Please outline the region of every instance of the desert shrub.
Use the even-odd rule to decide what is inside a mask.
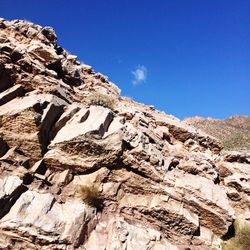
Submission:
[[[236,220],[234,223],[235,235],[234,237],[227,241],[222,242],[222,250],[250,250],[250,225],[240,225],[239,221]]]
[[[101,210],[103,207],[103,199],[100,192],[99,193],[98,186],[94,185],[83,185],[79,187],[79,196],[82,200],[85,203],[89,205],[97,208],[97,210]]]
[[[250,131],[242,133],[236,133],[234,136],[234,134],[225,140],[223,141],[225,150],[245,149],[250,149]]]
[[[95,105],[102,106],[108,108],[112,110],[114,110],[115,106],[116,103],[114,98],[106,94],[96,93],[94,93],[90,95],[86,98],[86,104],[89,105]]]

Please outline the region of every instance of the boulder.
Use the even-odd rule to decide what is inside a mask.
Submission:
[[[40,46],[42,45],[39,43],[34,43],[29,47],[27,51],[34,59],[34,60],[38,60],[46,65],[56,61],[58,59],[58,55],[56,53],[53,48],[44,45]]]
[[[94,217],[94,214],[86,210],[86,206],[82,203],[78,201],[67,201],[66,203],[62,204],[57,203],[52,195],[48,193],[40,193],[33,191],[24,192],[12,207],[7,215],[2,218],[0,222],[0,227],[7,236],[10,230],[16,231],[29,241],[29,239],[36,239],[31,243],[35,244],[40,242],[47,245],[52,243],[65,244],[71,244],[77,247],[81,243],[86,224],[90,220]],[[79,221],[82,223],[75,223]]]
[[[216,234],[222,236],[227,232],[228,228],[232,222],[235,213],[230,205],[225,192],[219,185],[214,185],[214,183],[206,178],[193,175],[187,174],[183,176],[176,179],[175,186],[177,188],[177,192],[180,192],[185,198],[186,207],[190,210],[195,212],[199,214],[201,226],[202,225],[212,230]],[[208,207],[213,206],[213,211]]]
[[[60,116],[63,110],[63,106],[68,104],[62,100],[52,95],[47,94],[41,95],[34,95],[24,96],[26,97],[16,98],[0,107],[0,116],[2,127],[1,125],[0,132],[4,140],[8,143],[9,147],[14,147],[18,144],[18,148],[30,158],[33,163],[41,158],[42,154],[44,154],[51,139],[50,136],[50,132],[51,128]]]

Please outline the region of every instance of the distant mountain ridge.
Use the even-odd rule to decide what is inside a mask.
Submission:
[[[205,132],[210,135],[215,137],[222,141],[225,149],[231,150],[250,149],[250,116],[235,115],[225,119],[217,119],[209,117],[208,118],[198,117],[199,116],[184,119],[185,122]]]

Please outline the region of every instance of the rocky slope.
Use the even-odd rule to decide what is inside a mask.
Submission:
[[[0,23],[0,206],[0,249],[86,249],[90,250],[119,249],[151,249],[156,250],[171,249],[220,249],[221,237],[230,238],[230,228],[235,218],[249,219],[249,200],[250,188],[249,155],[230,154],[224,157],[220,156],[221,145],[217,140],[180,121],[174,117],[120,96],[119,89],[104,76],[94,72],[91,66],[80,64],[75,56],[71,55],[58,45],[56,36],[52,28],[39,26],[23,21],[6,21],[1,18]]]
[[[205,118],[199,117],[187,118],[183,121],[197,128],[202,130],[211,135],[221,140],[226,150],[246,150],[244,149],[250,150],[250,116],[243,116],[237,115],[223,120],[211,118]]]

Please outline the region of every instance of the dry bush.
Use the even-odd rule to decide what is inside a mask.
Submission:
[[[236,236],[227,241],[224,241],[222,244],[222,250],[250,250],[250,225],[247,225],[241,226],[239,222],[236,220],[234,223],[235,235]]]
[[[105,107],[110,109],[113,110],[115,109],[115,105],[116,103],[114,98],[106,94],[96,93],[90,94],[92,95],[87,96],[86,100],[86,104],[89,105],[96,105]]]
[[[85,203],[89,205],[97,208],[97,210],[101,210],[103,207],[103,199],[100,192],[99,193],[98,186],[94,185],[83,185],[79,187],[79,196],[82,200]]]

